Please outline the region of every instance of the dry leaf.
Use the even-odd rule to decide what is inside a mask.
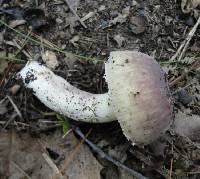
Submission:
[[[145,32],[145,31],[147,27],[147,23],[148,23],[145,17],[143,16],[133,16],[130,18],[130,22],[129,26],[132,32],[137,35],[137,34],[141,34],[141,33]]]
[[[65,169],[65,176],[66,176],[70,179],[81,179],[79,178],[88,179],[100,179],[100,171],[102,167],[97,161],[92,154],[87,146],[83,145],[82,145],[80,149],[75,156],[69,163]],[[63,140],[61,132],[57,131],[57,133],[54,133],[54,136],[51,135],[50,137],[46,138],[46,137],[43,139],[45,145],[45,147],[49,148],[53,151],[57,153],[62,157],[64,156],[67,157],[65,160],[69,161],[69,159],[76,147],[79,142],[74,136],[72,133],[68,134]],[[64,164],[64,161],[62,161],[60,167],[58,168],[62,168]]]
[[[126,7],[122,10],[122,13],[118,13],[118,16],[114,18],[114,19],[109,22],[111,26],[112,25],[116,25],[117,23],[121,24],[125,22],[126,22],[127,18],[129,15],[130,11],[130,7],[128,6]]]
[[[55,53],[51,51],[49,51],[47,50],[42,56],[43,61],[46,63],[47,67],[52,68],[50,69],[55,69],[59,64]]]
[[[13,28],[17,27],[18,26],[23,25],[27,22],[26,21],[22,19],[23,20],[14,20],[10,22],[9,26]]]
[[[78,42],[80,38],[79,35],[76,35],[71,39],[68,41],[73,44],[75,47],[79,45],[75,42]]]
[[[74,27],[78,26],[77,25],[76,21],[77,23],[77,17],[73,16],[72,16],[70,17],[65,18],[65,20],[66,26],[70,26],[70,30],[71,34],[74,34]]]
[[[62,136],[62,132],[58,131],[53,134],[49,135],[42,135],[40,139],[33,138],[29,135],[25,133],[18,134],[14,132],[13,133],[1,132],[0,135],[0,173],[5,175],[9,178],[16,178],[14,179],[27,178],[27,176],[33,179],[43,178],[44,179],[50,179],[57,176],[55,172],[44,157],[44,154],[48,156],[50,153],[49,160],[60,172],[64,164],[65,160],[69,160],[72,154],[76,147],[79,142],[74,136],[73,133],[68,134],[63,140]],[[65,175],[61,178],[76,179],[81,179],[79,178],[88,179],[100,179],[100,171],[102,168],[101,166],[93,156],[87,146],[82,145],[78,151],[74,156],[71,161],[69,161],[68,166],[63,170]],[[6,176],[0,176],[1,179]]]
[[[75,54],[70,53],[66,53],[65,56],[65,58],[61,60],[65,63],[63,64],[65,64],[67,65],[68,69],[71,69],[69,70],[73,69],[75,64],[78,60],[79,59],[75,56],[73,55]]]
[[[182,0],[181,5],[182,10],[184,13],[188,13],[192,11],[197,8],[200,4],[200,0]]]
[[[68,0],[69,3],[73,10],[74,8],[75,12],[77,11],[80,1],[81,0]]]
[[[120,47],[123,45],[123,44],[125,40],[126,39],[119,34],[114,36],[114,39],[117,43],[119,48]]]
[[[126,22],[127,18],[127,16],[125,15],[123,15],[119,13],[117,17],[115,17],[112,21],[111,19],[110,24],[116,25],[118,23],[122,24],[122,23]]]

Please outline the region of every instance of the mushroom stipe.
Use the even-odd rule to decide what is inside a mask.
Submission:
[[[142,53],[134,51],[115,51],[110,53],[109,59],[105,64],[105,78],[108,85],[108,92],[104,94],[92,94],[81,90],[71,85],[64,79],[54,74],[51,70],[35,61],[29,61],[23,69],[19,73],[26,87],[31,89],[41,102],[51,109],[77,121],[96,123],[102,123],[117,120],[120,124],[125,136],[133,143],[140,144],[148,144],[155,140],[165,132],[169,127],[172,121],[172,106],[168,85],[165,74],[157,62],[151,57]]]

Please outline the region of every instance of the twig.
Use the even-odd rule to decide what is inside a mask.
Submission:
[[[10,96],[6,95],[8,96],[6,96],[11,103],[16,112],[21,119],[23,118],[21,112],[20,111]]]
[[[85,16],[81,18],[81,21],[84,22],[95,15],[95,12],[89,12],[89,13],[85,15]],[[66,24],[63,28],[63,29],[69,26],[71,24],[69,22],[67,23]]]
[[[2,129],[1,130],[7,129],[6,128],[7,126],[11,124],[18,115],[17,113],[13,113],[10,117],[5,123]]]
[[[199,26],[200,22],[200,17],[199,17],[196,23],[192,29],[191,29],[186,38],[181,44],[174,56],[169,60],[172,61],[177,58],[180,53],[180,55],[178,59],[179,60],[181,60],[185,53],[190,42],[196,31],[198,26]]]
[[[17,40],[12,40],[14,41],[6,41],[5,44],[19,48],[17,49],[23,52],[22,53],[28,58],[31,58],[30,54],[27,54],[29,53],[22,49],[22,47],[15,41]],[[18,52],[17,51],[17,53],[18,53]],[[16,55],[15,56],[16,58]]]
[[[200,66],[200,61],[199,60],[195,62],[194,62],[189,69],[182,72],[182,75],[181,75],[174,80],[169,83],[170,88],[171,87],[175,86],[178,82],[185,78],[188,74],[189,73],[194,70],[198,69]]]
[[[84,135],[78,127],[75,127],[74,130],[78,136],[79,135],[82,139],[84,139],[85,142],[98,154],[103,158],[104,158],[109,161],[111,162],[118,167],[122,168],[123,169],[128,172],[135,177],[137,177],[139,179],[148,179],[148,178],[137,172],[132,169],[129,168],[120,162],[114,159],[104,152],[98,147],[86,138],[85,137]]]
[[[64,178],[63,177],[61,173],[57,167],[51,159],[46,153],[43,153],[42,155],[43,157],[51,168],[53,170],[54,176],[56,176],[60,178]]]
[[[19,165],[13,161],[12,160],[12,164],[22,173],[23,173],[23,174],[26,178],[31,179],[31,178]]]
[[[3,92],[3,90],[5,86],[5,82],[4,84],[6,77],[13,66],[13,63],[9,64],[9,65],[4,73],[2,78],[0,82],[0,88]]]
[[[76,17],[77,19],[81,24],[84,28],[88,28],[87,27],[83,21],[81,19],[76,12],[71,6],[68,0],[64,0],[65,2],[68,6],[71,11]]]
[[[185,53],[188,47],[190,42],[196,31],[200,23],[200,17],[199,17],[196,23],[189,33],[185,41],[185,44],[183,49],[180,55],[178,60],[181,60]]]
[[[172,157],[170,161],[170,166],[169,175],[169,179],[173,178],[172,177],[172,173],[173,165],[173,157]],[[171,151],[173,156],[174,150],[173,147],[173,143],[172,141],[172,146]]]

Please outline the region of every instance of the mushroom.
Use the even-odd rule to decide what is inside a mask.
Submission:
[[[105,64],[105,78],[108,84],[108,92],[104,94],[94,94],[83,91],[71,85],[64,79],[54,74],[51,70],[35,61],[28,62],[24,68],[19,73],[26,87],[32,89],[34,93],[39,99],[43,103],[51,109],[60,113],[74,120],[87,122],[98,123],[111,122],[109,121],[118,120],[125,135],[132,143],[141,144],[147,144],[158,138],[161,135],[168,129],[172,121],[172,106],[169,93],[168,85],[164,73],[158,63],[150,56],[134,51],[115,51],[110,53],[109,59]]]

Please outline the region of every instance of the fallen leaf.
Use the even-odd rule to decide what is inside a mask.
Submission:
[[[77,18],[74,16],[69,17],[65,18],[65,22],[67,27],[69,25],[70,26],[70,30],[71,34],[74,34],[74,27],[78,26],[75,24],[77,24],[76,21],[77,23]]]
[[[75,42],[78,42],[80,38],[78,35],[76,35],[70,40],[68,41],[73,44],[75,47],[79,45]]]
[[[101,11],[104,11],[106,9],[105,5],[101,5],[98,9],[99,13]]]
[[[14,20],[10,22],[9,26],[13,28],[17,27],[18,26],[23,25],[27,22],[26,21],[22,19],[20,20]]]
[[[108,23],[111,25],[116,25],[117,23],[121,24],[126,22],[127,20],[127,18],[130,12],[130,7],[128,6],[126,7],[123,9],[122,8],[122,13],[118,13],[118,16],[113,19]]]
[[[181,5],[182,10],[184,13],[188,13],[192,11],[197,8],[200,4],[200,0],[182,0]]]
[[[141,34],[141,33],[145,32],[147,25],[147,21],[145,17],[143,16],[133,16],[130,18],[130,22],[129,26],[132,32],[137,35],[137,34]]]
[[[0,174],[7,174],[9,178],[27,178],[27,176],[34,179],[39,178],[48,179],[57,176],[55,172],[44,157],[44,155],[48,156],[50,162],[54,164],[58,171],[60,171],[64,165],[65,160],[69,159],[76,147],[79,142],[71,132],[64,138],[62,138],[62,132],[58,130],[50,135],[43,134],[40,139],[33,138],[28,134],[24,133],[18,134],[14,132],[11,134],[7,132],[0,132]],[[64,169],[63,178],[74,179],[81,179],[79,178],[88,179],[100,179],[100,171],[102,167],[93,156],[87,146],[82,145],[78,151],[75,155],[72,161],[69,161],[69,165]],[[10,135],[12,135],[12,140],[10,143]]]
[[[115,24],[120,23],[121,24],[126,22],[127,18],[127,16],[125,15],[123,15],[119,13],[117,17],[115,17],[112,21],[111,19],[110,24],[117,25]]]
[[[55,69],[59,64],[55,53],[51,51],[49,51],[47,50],[42,56],[43,61],[46,63],[47,67],[52,68],[50,69]]]
[[[117,43],[119,48],[120,47],[121,47],[125,41],[125,38],[123,37],[119,34],[114,36],[114,39]]]
[[[78,7],[80,3],[80,0],[68,0],[68,1],[70,5],[73,9],[73,10],[77,11]]]
[[[69,69],[73,69],[75,64],[78,60],[79,59],[75,56],[73,55],[75,54],[67,53],[66,52],[65,57],[62,61],[67,65]]]

